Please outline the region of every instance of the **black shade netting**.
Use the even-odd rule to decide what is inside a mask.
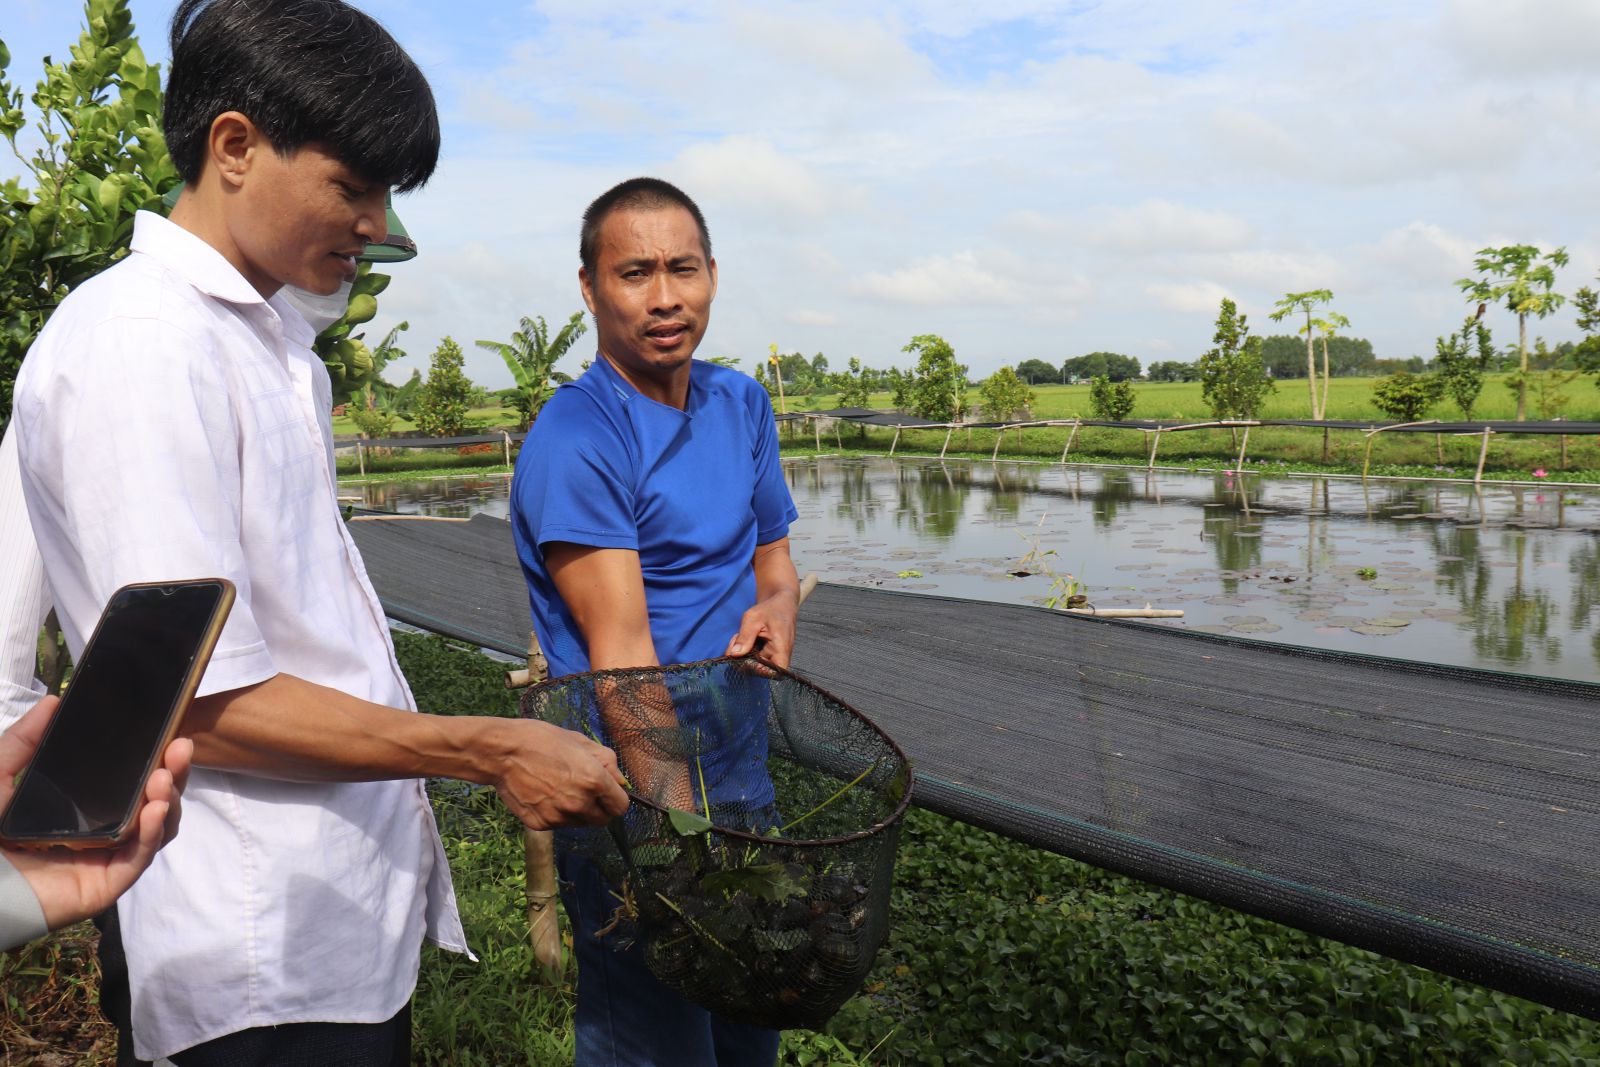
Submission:
[[[899,746],[858,711],[796,675],[747,659],[725,659],[671,667],[606,671],[565,677],[531,688],[522,699],[522,714],[586,733],[617,751],[634,803],[612,826],[559,832],[556,848],[598,865],[619,902],[614,927],[603,934],[621,948],[637,942],[653,975],[686,998],[728,1019],[773,1029],[819,1027],[858,991],[888,933],[890,889],[900,826],[910,798],[911,770]]]

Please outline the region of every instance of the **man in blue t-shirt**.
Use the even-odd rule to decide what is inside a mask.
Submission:
[[[516,546],[529,588],[535,630],[554,676],[590,670],[678,663],[751,652],[787,667],[793,643],[799,588],[786,533],[796,514],[781,471],[772,404],[754,378],[692,357],[707,327],[717,276],[704,217],[686,193],[663,181],[641,177],[622,183],[598,198],[584,214],[579,281],[597,330],[598,357],[581,378],[560,388],[541,412],[519,456],[510,501]],[[563,901],[574,924],[578,960],[577,1063],[588,1064],[766,1066],[776,1061],[778,1034],[717,1019],[661,985],[647,971],[638,947],[619,952],[595,936],[617,904],[593,867],[575,855],[562,856]],[[765,721],[754,717],[718,734],[718,748],[703,757],[712,793],[750,802],[764,789]],[[651,768],[618,745],[618,755],[634,786],[679,807],[691,807],[683,781],[654,781]],[[676,725],[674,711],[666,706],[662,725]]]

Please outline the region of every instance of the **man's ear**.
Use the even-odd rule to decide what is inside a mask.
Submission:
[[[248,117],[236,110],[218,114],[211,125],[207,142],[207,158],[216,169],[223,182],[234,187],[242,185],[257,153],[268,146],[263,134]]]
[[[592,315],[597,315],[592,286],[592,281],[586,267],[580,267],[578,275],[582,297],[588,309]]]
[[[708,267],[711,283],[711,291],[709,300],[714,300],[717,289],[717,266],[715,258],[709,258]]]

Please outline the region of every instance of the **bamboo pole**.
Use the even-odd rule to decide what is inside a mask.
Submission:
[[[1152,431],[1146,431],[1150,442],[1148,449],[1147,464],[1147,471],[1152,470],[1159,446],[1162,431],[1159,427]]]
[[[1001,445],[1003,441],[1003,436],[1006,428],[1002,426],[996,429],[996,440],[994,449],[991,458],[991,463],[997,460]]]
[[[947,429],[947,435],[939,455],[939,459],[943,460],[955,427],[952,423]]]
[[[1116,608],[1098,609],[1091,607],[1063,609],[1065,613],[1072,614],[1096,616],[1104,618],[1184,618],[1184,611],[1180,609],[1155,609],[1148,606],[1144,608]]]
[[[1485,426],[1483,431],[1481,448],[1474,479],[1475,484],[1481,484],[1484,467],[1486,462],[1490,436],[1493,431],[1489,426]]]
[[[364,454],[363,448],[359,437],[355,443],[360,473],[363,477],[365,475]]]
[[[510,467],[512,462],[511,459],[511,442],[509,433],[502,429],[502,434],[504,442],[504,452],[506,465]]]
[[[815,446],[815,451],[820,452],[821,448],[820,443],[820,421],[815,418],[811,418],[810,420],[814,428]]]
[[[1235,470],[1241,475],[1243,474],[1243,468],[1250,430],[1250,425],[1245,425]]]
[[[899,440],[902,431],[902,427],[896,426],[894,435],[888,455],[891,457],[893,456]]]
[[[1071,426],[1066,444],[1063,450],[1060,462],[1064,464],[1071,447],[1074,442],[1076,434],[1082,423],[1074,422]]]
[[[526,908],[531,944],[542,981],[546,986],[559,987],[564,977],[565,963],[557,904],[559,896],[554,858],[553,832],[534,829],[523,829]],[[548,676],[548,663],[541,650],[535,633],[530,630],[525,673],[529,680],[542,680]]]

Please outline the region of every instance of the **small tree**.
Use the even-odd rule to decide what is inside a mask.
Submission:
[[[463,370],[464,361],[461,347],[451,338],[446,336],[432,355],[429,372],[417,404],[416,421],[423,433],[430,436],[457,436],[465,428],[472,385]]]
[[[1259,338],[1250,337],[1246,315],[1239,313],[1232,299],[1222,298],[1213,341],[1215,346],[1199,358],[1198,364],[1203,396],[1215,419],[1254,419],[1267,395],[1275,390],[1275,383],[1266,375],[1261,356]]]
[[[0,181],[0,426],[9,421],[13,381],[25,353],[58,304],[77,285],[127,255],[135,211],[160,210],[162,194],[179,182],[160,129],[162,91],[159,65],[148,64],[138,43],[127,0],[86,0],[82,32],[68,62],[48,62],[31,98],[40,113],[35,124],[42,147],[21,162],[32,189],[16,177]],[[27,123],[22,92],[4,77],[11,55],[0,42],[0,133],[16,152],[16,138]]]
[[[1396,422],[1406,423],[1417,422],[1442,393],[1444,383],[1437,377],[1414,375],[1405,371],[1399,371],[1376,382],[1373,387],[1373,401],[1380,411]]]
[[[980,389],[980,398],[985,418],[992,421],[1009,421],[1021,412],[1025,418],[1027,409],[1034,399],[1034,393],[1010,366],[1003,366],[987,378]]]
[[[886,373],[887,383],[892,395],[891,404],[898,411],[906,412],[910,410],[912,402],[912,387],[915,381],[914,376],[902,371],[896,367],[891,367]]]
[[[1135,405],[1136,398],[1132,381],[1126,380],[1114,384],[1107,376],[1098,376],[1091,380],[1090,397],[1092,414],[1097,419],[1109,421],[1122,421],[1130,415]]]
[[[1536,411],[1542,420],[1558,419],[1572,398],[1565,393],[1565,387],[1582,375],[1582,370],[1562,370],[1560,353],[1550,351],[1543,338],[1535,340],[1532,362],[1535,369],[1530,372],[1529,377],[1533,390]]]
[[[1569,259],[1563,247],[1546,254],[1531,244],[1480,249],[1473,265],[1481,277],[1459,279],[1456,283],[1470,301],[1484,305],[1504,300],[1506,308],[1517,315],[1519,330],[1519,367],[1512,378],[1517,394],[1516,421],[1525,421],[1528,383],[1527,317],[1531,314],[1541,319],[1554,312],[1566,300],[1562,294],[1554,292],[1555,268],[1565,266]]]
[[[965,414],[966,367],[958,364],[950,344],[936,334],[916,335],[901,351],[918,355],[910,397],[913,412],[923,418],[943,422],[956,421]]]
[[[1496,359],[1490,331],[1475,314],[1468,318],[1458,332],[1436,339],[1436,357],[1437,373],[1443,392],[1449,395],[1461,410],[1463,418],[1471,420],[1473,408],[1483,386],[1483,376]]]
[[[513,377],[516,391],[513,403],[519,415],[519,430],[528,430],[540,409],[555,389],[554,366],[586,330],[583,313],[575,312],[552,340],[549,336],[548,326],[542,316],[534,318],[522,317],[509,343],[481,340],[474,343],[480,348],[499,353]]]
[[[1321,289],[1300,293],[1289,293],[1275,303],[1276,310],[1269,314],[1274,321],[1281,321],[1293,314],[1305,314],[1305,326],[1299,331],[1305,335],[1307,373],[1310,396],[1311,418],[1319,420],[1324,417],[1324,406],[1319,402],[1314,347],[1314,327],[1313,312],[1318,305],[1330,302],[1334,296],[1330,290]]]
[[[1058,368],[1043,360],[1034,358],[1021,361],[1015,367],[1016,375],[1030,385],[1057,382],[1060,378],[1060,373]]]
[[[1586,286],[1579,289],[1573,298],[1578,312],[1577,324],[1586,334],[1584,340],[1579,343],[1574,353],[1575,365],[1583,372],[1596,374],[1596,384],[1600,386],[1600,293]]]
[[[850,357],[848,361],[848,370],[832,375],[833,390],[838,394],[837,401],[839,407],[869,408],[872,389],[871,371],[863,367],[858,357]]]

